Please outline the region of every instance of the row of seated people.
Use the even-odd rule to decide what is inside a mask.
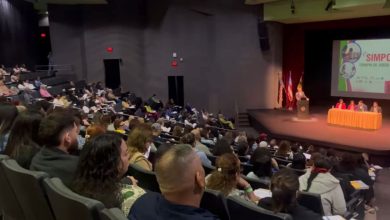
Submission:
[[[369,111],[372,112],[378,113],[382,113],[382,109],[379,105],[377,101],[376,102],[375,100],[369,110],[367,106],[361,99],[356,105],[354,100],[350,100],[350,102],[348,106],[346,104],[343,99],[339,99],[339,102],[335,105],[337,106],[333,106],[334,108],[339,109],[345,110],[347,109],[352,111],[365,112]]]
[[[90,127],[86,137],[90,139],[81,151],[80,158],[71,154],[77,154],[79,140],[78,136],[79,126],[83,120],[79,117],[75,117],[76,114],[58,108],[57,110],[42,119],[42,113],[32,112],[27,112],[20,114],[15,122],[7,123],[10,128],[13,123],[8,139],[5,144],[5,152],[12,157],[16,159],[24,167],[47,172],[52,176],[60,177],[66,185],[70,187],[80,194],[100,200],[108,207],[121,207],[126,215],[137,196],[126,196],[127,202],[123,200],[123,188],[127,188],[132,193],[124,193],[127,195],[137,195],[143,194],[143,190],[137,188],[134,179],[130,179],[132,184],[124,186],[119,183],[123,175],[127,170],[128,164],[137,165],[147,170],[155,170],[164,198],[159,195],[154,195],[151,197],[158,200],[154,202],[162,202],[166,205],[172,205],[164,200],[169,197],[169,192],[164,193],[165,188],[160,185],[164,182],[159,178],[158,165],[158,161],[169,161],[169,159],[159,160],[165,157],[165,153],[160,153],[160,159],[155,158],[156,164],[154,168],[152,162],[148,160],[153,142],[153,131],[159,130],[157,125],[152,126],[145,124],[136,125],[130,132],[127,138],[127,146],[121,137],[114,144],[108,140],[115,140],[114,136],[105,137],[104,134],[108,128],[107,124],[97,122]],[[184,181],[187,176],[186,172],[183,173],[183,178],[177,176],[179,172],[170,172],[176,167],[183,167],[185,171],[191,171],[191,167],[183,166],[176,164],[172,165],[164,172],[159,175],[168,175],[169,172],[177,178],[170,176],[167,181],[171,184],[180,184],[178,189],[169,184],[166,186],[168,190],[179,190],[175,196],[186,194],[181,190],[181,185],[186,186],[185,182],[176,180],[179,179]],[[183,135],[180,139],[182,143],[186,143],[196,149],[192,154],[196,155],[201,165],[204,163],[203,159],[207,159],[206,152],[197,149],[195,138],[197,135],[197,141],[201,140],[197,132],[202,133],[198,130],[195,130],[191,133]],[[245,191],[251,196],[252,190],[244,179],[236,171],[235,176],[238,178],[227,178],[233,182],[232,186],[238,186],[244,187]],[[120,150],[115,151],[117,158],[113,164],[114,155],[110,157],[106,148],[100,156],[89,154],[94,154],[101,141],[104,145],[112,148],[114,146]],[[118,188],[108,188],[107,193],[100,187],[105,185],[108,173],[117,183]],[[11,121],[17,116],[16,109],[11,106],[6,105],[4,112],[10,113],[5,118]],[[40,115],[40,123],[34,123],[19,119],[32,114]],[[239,164],[238,158],[231,152],[220,154],[221,161],[231,161],[233,160],[223,160],[226,154],[235,157],[235,162]],[[317,175],[328,173],[330,167],[322,166],[319,161],[317,167],[323,170]],[[216,172],[222,173],[226,169],[217,162],[216,167]],[[38,127],[32,128],[30,131],[20,132],[28,128],[27,124],[34,124]],[[32,140],[35,134],[39,134],[34,141],[28,142],[24,142],[26,138]],[[204,189],[198,185],[191,185],[193,194],[194,189]],[[214,147],[210,151],[217,154],[214,150],[218,150],[218,140]],[[252,197],[251,201],[261,201],[260,198]],[[142,210],[134,211],[135,215],[141,215]],[[167,199],[174,204],[183,204],[177,203],[173,197],[172,200]],[[88,148],[91,152],[87,153],[83,160],[83,152],[88,152]],[[117,170],[117,174],[113,176],[112,169]],[[337,211],[331,209],[331,214],[337,214]],[[171,152],[172,147],[168,147],[166,152]],[[26,134],[25,138],[21,138],[19,134]],[[196,207],[200,206],[193,203],[190,207]],[[100,134],[97,127],[103,127]],[[180,137],[183,133],[181,132],[174,136]],[[164,147],[159,146],[158,150],[163,151]],[[133,217],[136,219],[146,219],[141,217]],[[108,165],[101,162],[107,160]],[[94,142],[95,137],[100,142]],[[227,144],[228,148],[232,149],[230,144]],[[211,182],[208,188],[213,188]],[[202,176],[199,176],[200,182],[202,181]],[[2,140],[7,139],[5,134]],[[169,206],[172,208],[179,208],[175,206]],[[230,134],[225,133],[225,138]],[[77,186],[78,181],[82,186]],[[39,146],[45,146],[42,150]],[[260,151],[258,147],[254,151]],[[179,215],[187,213],[175,213]],[[289,210],[283,209],[284,213]],[[90,166],[89,170],[85,166]],[[78,172],[83,173],[78,176]],[[220,176],[224,179],[224,174]],[[206,177],[206,187],[208,182]],[[199,198],[200,194],[195,194]],[[20,141],[19,144],[14,141]],[[178,145],[177,148],[183,148]],[[95,157],[96,161],[92,162]],[[323,169],[327,169],[326,173]],[[131,211],[129,216],[132,216]]]
[[[2,63],[0,66],[0,76],[12,75],[22,73],[27,73],[31,71],[29,70],[28,70],[25,64],[21,64],[20,67],[17,63],[13,68],[6,68]]]

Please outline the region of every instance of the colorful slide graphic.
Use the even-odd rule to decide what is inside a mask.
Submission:
[[[339,46],[338,63],[338,91],[341,92],[377,93],[382,94],[390,94],[390,39],[376,39],[374,40],[344,40],[338,41]]]

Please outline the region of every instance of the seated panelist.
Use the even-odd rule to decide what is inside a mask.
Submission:
[[[380,113],[382,113],[382,108],[377,104],[379,103],[375,101],[370,109],[371,112]]]
[[[355,111],[356,105],[353,99],[352,101],[351,99],[350,103],[347,108],[349,110]]]
[[[343,100],[343,99],[340,98],[338,103],[336,105],[336,109],[341,109],[345,110],[346,109],[346,105]]]
[[[365,104],[364,103],[361,99],[358,103],[359,104],[355,107],[355,111],[364,112],[368,111],[367,105]]]

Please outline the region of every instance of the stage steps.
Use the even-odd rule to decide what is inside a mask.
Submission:
[[[249,116],[248,113],[244,112],[240,113],[238,113],[237,118],[239,128],[240,127],[250,127],[251,125],[249,120]]]

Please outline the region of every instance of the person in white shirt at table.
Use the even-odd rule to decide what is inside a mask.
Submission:
[[[378,102],[374,101],[372,106],[370,110],[372,112],[378,113],[382,113],[382,109],[378,104]]]

